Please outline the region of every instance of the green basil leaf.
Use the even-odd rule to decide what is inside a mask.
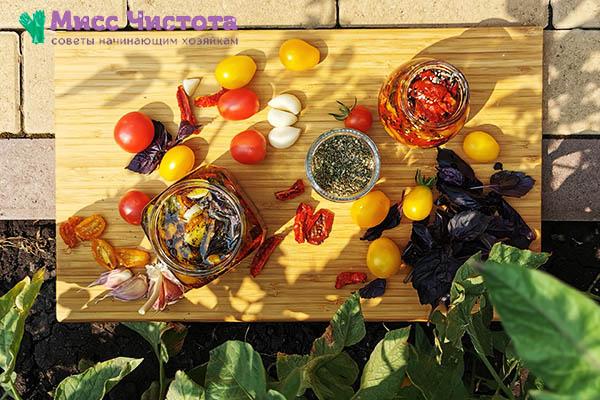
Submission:
[[[501,265],[488,260],[482,270],[491,300],[502,320],[504,328],[511,338],[517,353],[529,369],[537,376],[543,379],[545,385],[557,394],[568,395],[578,399],[598,398],[600,391],[600,336],[597,331],[600,326],[600,307],[582,293],[568,286],[546,273],[509,264]]]
[[[166,396],[166,400],[200,400],[205,398],[204,389],[196,383],[183,371],[177,371],[174,379],[170,385]]]
[[[175,355],[181,350],[185,338],[187,334],[187,329],[184,325],[177,323],[153,322],[123,322],[123,324],[143,337],[150,345],[161,361],[165,363],[169,361],[170,357]]]
[[[124,357],[119,357],[110,360],[98,363],[82,373],[65,378],[56,388],[54,398],[56,400],[102,400],[106,394],[126,376],[138,366],[144,360]]]
[[[371,400],[392,400],[396,397],[397,391],[404,379],[408,356],[408,340],[410,332],[410,327],[389,331],[382,340],[377,344],[365,366],[362,375],[360,388],[352,399]]]
[[[551,254],[542,252],[540,253],[521,249],[500,243],[496,243],[492,248],[489,255],[489,260],[501,264],[513,264],[522,266],[527,268],[536,269],[546,263]]]
[[[323,336],[315,340],[311,352],[311,356],[316,356],[328,354],[338,354],[346,347],[356,344],[364,338],[366,331],[360,303],[360,297],[357,291],[353,295],[348,298],[336,312],[333,317]]]
[[[260,355],[254,350],[250,344],[238,341],[228,341],[212,350],[206,373],[206,397],[213,400],[263,399],[266,395],[266,377],[264,367]]]
[[[352,386],[358,377],[359,369],[355,361],[346,353],[343,352],[338,354],[331,354],[313,358],[306,366],[306,374],[309,385],[319,400],[331,400],[350,399],[354,393]]]

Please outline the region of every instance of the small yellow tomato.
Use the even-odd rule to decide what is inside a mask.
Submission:
[[[424,185],[418,185],[410,190],[410,191],[404,198],[402,208],[404,216],[414,221],[420,221],[426,218],[430,215],[433,205],[433,194],[430,188]]]
[[[223,59],[217,66],[215,70],[215,75],[216,79],[222,87],[229,89],[235,89],[240,88],[248,84],[252,79],[256,71],[257,67],[254,61],[251,57],[244,55],[235,55]]]
[[[354,222],[361,228],[369,228],[377,225],[383,221],[387,215],[390,207],[390,199],[382,192],[377,190],[369,192],[369,193],[353,203],[351,209],[351,216]]]
[[[179,179],[186,175],[193,168],[195,160],[194,152],[188,147],[184,145],[178,145],[167,151],[167,152],[163,157],[159,169],[159,173],[162,178],[168,181],[174,181]]]
[[[369,246],[367,254],[367,264],[368,268],[372,274],[379,278],[388,278],[397,273],[402,264],[400,248],[390,239],[385,237],[382,237],[372,242]]]
[[[315,66],[319,63],[320,57],[320,53],[317,48],[302,40],[298,39],[289,39],[282,44],[279,51],[280,60],[286,69],[297,71],[301,71],[313,68]]]
[[[466,135],[463,144],[463,150],[468,157],[477,162],[488,163],[496,160],[500,151],[499,143],[494,138],[494,137],[487,133],[482,131],[475,131]]]

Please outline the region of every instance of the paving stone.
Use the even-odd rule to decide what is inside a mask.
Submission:
[[[55,162],[54,139],[1,139],[0,144],[0,219],[55,219]]]
[[[366,3],[362,0],[339,0],[339,17],[341,26],[442,26],[455,25],[464,26],[483,25],[494,26],[517,25],[529,25],[546,26],[548,19],[548,0],[427,0],[381,0]]]
[[[544,31],[544,69],[543,130],[544,134],[600,134],[600,31],[582,30],[570,30],[566,31]]]
[[[600,180],[597,173],[600,169],[600,139],[591,138],[587,139],[563,138],[565,139],[544,139],[543,143],[542,202],[544,220],[583,221],[600,220],[600,201],[598,195],[600,191]]]
[[[19,18],[22,13],[26,12],[30,14],[39,9],[44,10],[46,15],[45,26],[50,27],[52,11],[56,10],[62,13],[67,10],[71,11],[72,16],[94,16],[98,15],[107,16],[113,15],[118,17],[119,25],[123,27],[126,25],[126,0],[46,0],[42,2],[38,0],[20,0],[18,1],[3,1],[0,10],[0,29],[23,29],[19,22]]]
[[[272,0],[264,1],[233,0],[223,1],[199,0],[181,0],[175,2],[171,0],[129,0],[129,8],[132,12],[143,11],[145,15],[185,15],[194,16],[198,15],[207,16],[216,15],[220,16],[229,15],[236,17],[238,27],[334,27],[336,22],[336,0],[305,0],[283,1]]]
[[[51,31],[45,31],[46,41],[42,44],[33,44],[30,35],[25,32],[21,34],[21,47],[23,67],[22,91],[23,95],[22,105],[23,121],[23,132],[29,134],[46,134],[54,132],[54,94],[53,73],[54,69],[53,54],[53,46],[50,39],[56,34]]]
[[[600,28],[600,1],[596,0],[551,0],[552,10],[553,8],[552,22],[553,26],[557,29],[588,28]]]
[[[13,32],[0,32],[0,116],[0,133],[19,133],[21,129],[20,98],[20,70],[19,35]]]

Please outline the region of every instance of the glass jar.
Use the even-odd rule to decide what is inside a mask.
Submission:
[[[162,262],[185,284],[192,287],[201,287],[238,265],[244,258],[261,245],[265,238],[267,229],[255,206],[243,191],[231,173],[224,168],[206,164],[196,169],[152,199],[143,211],[142,226],[157,256],[158,261]]]
[[[466,122],[469,111],[469,87],[465,76],[454,66],[444,61],[428,58],[416,58],[397,68],[388,78],[381,88],[379,95],[378,108],[380,120],[388,134],[398,141],[407,145],[425,148],[435,147],[444,144],[459,132]]]

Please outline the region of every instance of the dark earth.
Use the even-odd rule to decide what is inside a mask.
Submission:
[[[119,356],[142,357],[146,360],[119,384],[109,395],[110,399],[137,399],[157,376],[158,368],[152,351],[136,334],[117,323],[69,324],[55,322],[55,285],[54,276],[55,260],[54,221],[0,221],[0,294],[4,293],[24,277],[43,267],[48,270],[47,279],[27,321],[26,329],[17,364],[17,387],[24,399],[51,399],[50,393],[63,378],[79,372],[78,365],[82,360],[96,362]],[[327,323],[189,323],[189,332],[182,351],[167,366],[167,376],[173,376],[176,370],[190,368],[208,360],[209,350],[228,340],[235,339],[248,341],[262,356],[266,367],[272,364],[278,351],[289,353],[308,353],[313,340],[322,334]],[[579,289],[600,296],[600,222],[545,222],[543,226],[543,249],[553,254],[545,269]],[[362,368],[375,344],[385,335],[386,328],[392,329],[407,325],[399,323],[367,323],[367,334],[364,340],[348,350]]]

